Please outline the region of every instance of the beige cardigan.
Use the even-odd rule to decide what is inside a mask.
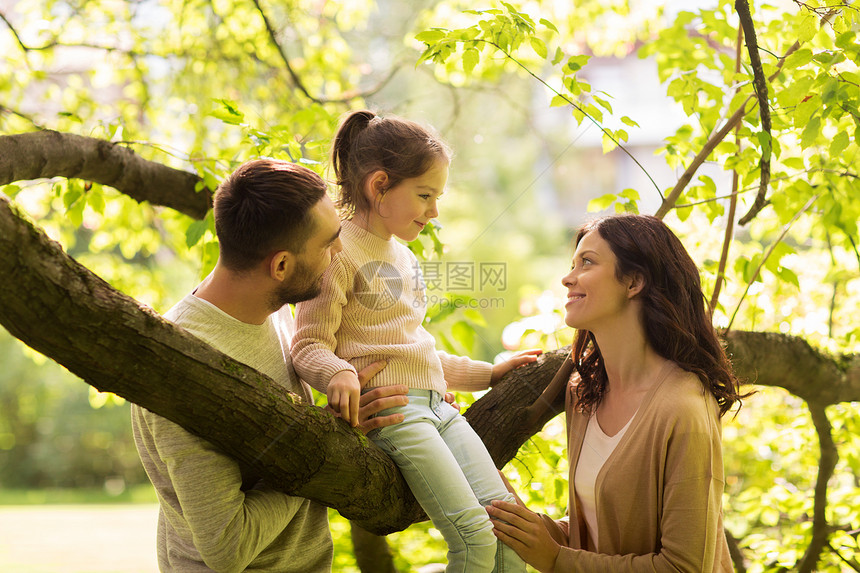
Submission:
[[[574,385],[568,385],[566,400],[569,433],[568,438],[570,505],[570,521],[544,519],[552,535],[563,546],[555,563],[555,572],[621,572],[648,571],[733,572],[722,522],[721,504],[724,485],[721,445],[721,425],[716,401],[696,376],[673,365],[644,399],[629,428],[596,477],[599,547],[588,547],[588,534],[578,505],[573,477],[589,419],[574,410]],[[573,370],[569,358],[561,369]]]

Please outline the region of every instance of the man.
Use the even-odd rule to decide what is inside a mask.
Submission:
[[[294,332],[289,304],[312,298],[319,292],[321,276],[340,249],[340,220],[322,179],[309,169],[287,162],[266,159],[251,161],[239,167],[217,190],[214,202],[215,225],[220,247],[219,258],[213,272],[193,291],[166,313],[165,317],[228,355],[259,370],[311,403],[310,389],[296,377],[289,359],[289,343]],[[306,499],[289,496],[243,476],[238,464],[211,444],[173,423],[138,406],[132,406],[133,432],[142,463],[157,492],[160,504],[157,543],[159,566],[162,571],[261,571],[315,573],[331,571],[332,547],[326,508]],[[405,386],[366,393],[362,399],[360,427],[364,432],[399,422],[402,415],[369,418],[383,409],[407,403]],[[365,382],[384,366],[377,362],[360,373],[361,382]]]

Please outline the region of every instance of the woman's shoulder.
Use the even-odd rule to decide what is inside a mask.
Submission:
[[[718,407],[715,399],[697,375],[685,370],[675,364],[666,377],[656,389],[649,403],[649,407],[655,418],[672,421],[693,427],[700,426],[704,428],[709,428],[715,416],[718,416]]]

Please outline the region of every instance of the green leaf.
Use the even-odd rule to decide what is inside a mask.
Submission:
[[[618,146],[618,142],[614,138],[605,132],[602,136],[602,149],[604,154],[608,153],[613,150]]]
[[[543,41],[536,37],[530,37],[529,39],[531,47],[540,58],[544,59],[547,57],[548,53],[547,49]]]
[[[803,131],[801,137],[801,147],[805,149],[811,146],[819,136],[821,131],[820,126],[821,121],[819,117],[815,116],[810,119]]]
[[[244,119],[244,115],[238,108],[236,103],[230,100],[222,99],[217,99],[216,101],[223,106],[214,110],[208,115],[210,115],[226,123],[234,125],[240,125]]]
[[[543,18],[540,18],[539,23],[552,30],[557,33],[559,33],[559,31],[555,25],[551,22]]]
[[[575,72],[579,70],[586,65],[590,57],[586,55],[580,55],[576,56],[571,56],[568,60],[566,67],[568,71]]]
[[[474,69],[478,63],[480,58],[478,50],[473,48],[471,49],[467,49],[463,54],[463,69],[466,74],[471,74]]]
[[[793,285],[798,288],[800,288],[798,276],[792,270],[785,267],[780,266],[776,274],[782,281],[787,282]]]
[[[479,310],[470,308],[463,311],[463,315],[471,322],[479,326],[487,326],[486,320],[483,315]]]
[[[638,191],[632,188],[625,188],[618,196],[634,201],[640,201],[640,195]]]
[[[11,184],[9,185],[5,185],[2,189],[3,193],[4,193],[10,198],[14,199],[17,194],[21,191],[21,187],[17,185]]]
[[[475,328],[465,321],[458,321],[451,327],[451,334],[454,339],[463,346],[466,350],[470,351],[474,348],[475,334]]]
[[[78,202],[78,201],[83,195],[83,191],[80,184],[76,182],[69,181],[67,191],[63,195],[63,203],[67,211]]]
[[[590,200],[587,206],[587,211],[601,211],[606,209],[610,206],[617,200],[617,196],[614,194],[606,194],[602,196],[591,200]]]
[[[607,110],[611,114],[612,112],[612,107],[610,103],[606,100],[600,97],[595,94],[592,94],[592,98],[602,107]]]
[[[555,66],[559,64],[564,57],[564,53],[562,49],[558,47],[551,62],[553,66]]]
[[[640,127],[638,123],[635,121],[626,116],[622,116],[621,119],[622,123],[631,127]]]
[[[100,215],[104,215],[105,203],[102,185],[92,184],[92,188],[87,193],[87,202],[91,209]]]
[[[856,33],[853,31],[847,31],[847,32],[840,34],[835,41],[835,45],[839,48],[845,50],[849,50],[855,47],[855,41]]]
[[[428,44],[434,44],[446,37],[448,31],[441,29],[431,29],[418,33],[415,37],[415,39],[421,42]]]
[[[197,220],[191,223],[186,231],[186,245],[189,249],[197,244],[203,236],[208,228],[207,220],[203,219],[204,220]]]
[[[783,165],[792,169],[805,170],[806,166],[804,160],[799,157],[790,157],[782,160]]]
[[[772,150],[771,145],[771,136],[769,133],[762,131],[756,133],[757,138],[761,148],[763,157],[770,154]]]
[[[784,69],[794,69],[807,64],[812,61],[813,53],[811,49],[803,48],[798,50],[785,59]]]
[[[848,133],[845,131],[840,131],[834,136],[830,146],[830,153],[831,157],[838,157],[850,143],[850,139]]]
[[[807,13],[803,17],[797,30],[798,36],[798,40],[803,43],[810,41],[816,34],[819,28],[819,24],[817,16]]]

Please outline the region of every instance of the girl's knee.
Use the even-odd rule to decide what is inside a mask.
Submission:
[[[458,526],[458,530],[465,545],[472,548],[486,548],[487,552],[494,554],[497,539],[493,533],[493,527],[488,517],[485,515],[472,520],[467,524],[462,526]]]

